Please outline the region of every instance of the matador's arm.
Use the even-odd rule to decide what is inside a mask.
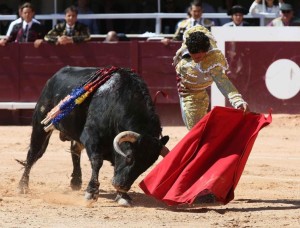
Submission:
[[[242,96],[238,91],[237,89],[232,83],[226,75],[224,71],[221,67],[218,66],[210,70],[210,72],[211,76],[216,84],[218,88],[224,96],[228,98],[229,101],[233,107],[238,108],[241,106],[247,106],[247,104],[242,97]]]

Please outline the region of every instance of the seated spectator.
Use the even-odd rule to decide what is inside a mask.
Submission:
[[[77,8],[74,6],[69,6],[65,11],[65,21],[57,24],[53,29],[49,31],[47,35],[44,38],[45,41],[49,43],[59,45],[63,45],[75,43],[78,43],[90,40],[90,35],[89,30],[87,26],[77,21],[77,17],[78,13]],[[43,40],[39,40],[35,42],[35,47],[39,47]]]
[[[38,39],[41,39],[45,34],[43,26],[33,21],[33,17],[35,13],[34,6],[30,3],[24,3],[21,7],[21,15],[22,21],[19,23],[14,25],[10,34],[8,37],[1,40],[0,44],[1,46],[5,46],[7,42],[33,42]]]
[[[90,7],[90,0],[78,0],[77,3],[78,14],[94,14]],[[97,22],[95,19],[78,19],[78,23],[79,22],[88,26],[89,30],[91,34],[100,34]]]
[[[262,0],[255,0],[250,7],[249,11],[251,15],[255,16],[263,14],[272,13],[279,17],[280,13],[280,7],[283,2],[284,4],[284,1],[283,0],[279,0],[279,5],[278,2],[275,3],[276,0],[265,0],[265,4],[262,4]],[[269,24],[272,19],[273,18],[266,18],[265,21],[265,25]]]
[[[222,26],[228,27],[245,26],[250,26],[250,24],[246,21],[244,21],[244,15],[246,15],[248,14],[248,10],[239,5],[235,5],[229,10],[227,14],[230,16],[231,16],[232,21],[225,24]]]
[[[285,26],[299,26],[300,22],[299,24],[300,19],[295,17],[294,16],[294,10],[292,6],[292,5],[284,3],[285,4],[282,4],[280,8],[281,14],[281,16],[272,20],[268,25],[269,26],[280,26],[278,27]]]
[[[118,41],[118,37],[116,32],[114,31],[109,31],[106,36],[105,41],[106,42],[114,42]]]
[[[9,27],[6,33],[6,37],[9,37],[14,26],[15,25],[21,23],[22,21],[21,13],[23,4],[20,4],[18,8],[18,16],[20,17],[10,23]],[[40,22],[34,18],[32,18],[32,20],[35,24],[36,23],[40,24]]]
[[[181,21],[182,22],[178,24],[178,27],[172,40],[175,41],[182,41],[183,39],[183,35],[186,30],[196,25],[201,25],[209,29],[210,29],[210,27],[214,25],[213,21],[210,20],[202,17],[203,10],[202,6],[202,2],[197,0],[194,0],[190,5],[190,11],[191,17]],[[163,38],[161,42],[166,45],[168,45],[170,41],[171,40],[167,38]]]
[[[125,41],[129,41],[129,38],[123,33],[118,33],[115,31],[109,31],[107,34],[104,42],[112,42]]]

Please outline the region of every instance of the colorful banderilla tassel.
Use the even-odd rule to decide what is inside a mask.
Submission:
[[[91,94],[98,88],[102,85],[111,77],[113,73],[119,69],[119,68],[113,66],[109,68],[104,68],[99,70],[89,78],[89,80],[82,86],[76,88],[72,90],[71,94],[68,95],[62,100],[47,114],[46,118],[41,121],[41,124],[46,125],[43,129],[47,132],[56,128],[54,126],[58,126],[59,122],[73,110],[75,106],[81,104]],[[47,123],[52,122],[49,124]]]

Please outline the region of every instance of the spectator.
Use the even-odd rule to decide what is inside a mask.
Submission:
[[[119,40],[116,32],[114,31],[109,31],[106,36],[105,41],[106,42],[117,42]]]
[[[1,20],[0,23],[0,33],[1,35],[5,35],[8,29],[9,25],[10,24],[8,20]],[[13,13],[11,9],[5,4],[1,4],[0,7],[0,14],[3,15],[9,15]]]
[[[227,14],[230,16],[231,16],[232,21],[225,24],[222,26],[228,27],[245,26],[250,26],[250,24],[246,21],[244,21],[244,15],[246,15],[248,14],[248,10],[247,10],[243,7],[239,5],[235,5],[229,10]]]
[[[255,0],[250,7],[249,11],[251,15],[256,16],[258,16],[262,14],[266,14],[271,13],[277,15],[275,16],[279,16],[280,12],[280,7],[283,2],[284,4],[283,0],[279,0],[279,4],[277,0],[265,0],[265,4],[262,4],[262,0]],[[266,18],[265,21],[265,25],[269,24],[272,19],[273,18]]]
[[[7,29],[5,38],[1,39],[0,42],[0,46],[4,46],[6,43],[11,34],[12,30],[15,25],[20,23],[22,22],[22,18],[21,16],[22,12],[21,7],[22,9],[23,4],[20,4],[18,8],[18,15],[19,17],[15,20],[10,23],[8,29]],[[34,18],[32,18],[32,20],[35,24],[36,23],[40,24],[40,22]]]
[[[212,21],[211,20],[202,18],[202,13],[203,13],[202,9],[202,5],[201,1],[195,0],[190,4],[190,11],[191,17],[184,20],[182,20],[182,22],[178,24],[178,27],[172,40],[177,41],[182,41],[183,39],[183,35],[186,30],[198,24],[210,29],[210,27],[214,25]],[[170,40],[171,39],[166,38],[161,41],[166,45],[169,44]]]
[[[21,9],[23,4],[20,4],[18,8],[18,16],[20,17],[10,23],[9,27],[7,31],[6,36],[9,37],[11,33],[12,29],[14,26],[14,25],[18,24],[22,22],[22,20],[21,13],[22,15]],[[40,22],[34,18],[32,18],[32,20],[35,24],[36,23],[40,24]]]
[[[20,23],[14,25],[10,34],[8,37],[1,40],[0,45],[4,46],[8,42],[33,42],[38,39],[41,39],[45,34],[43,26],[33,21],[33,17],[35,13],[34,6],[30,3],[24,3],[21,7],[21,17],[22,19]]]
[[[116,33],[116,31],[109,31],[107,34],[107,35],[104,42],[112,42],[125,41],[129,41],[128,37],[123,33]]]
[[[77,21],[77,17],[78,13],[77,8],[74,6],[69,6],[65,11],[65,21],[57,24],[53,29],[49,31],[47,35],[44,38],[45,41],[52,44],[60,45],[64,45],[74,43],[78,43],[82,42],[87,41],[90,39],[90,35],[89,30],[87,26]],[[35,47],[39,47],[43,40],[39,40],[35,42]]]
[[[91,34],[100,34],[97,22],[95,19],[78,19],[78,23],[79,22],[88,26],[89,30]],[[78,0],[77,4],[78,14],[94,14],[94,13],[90,8],[90,1],[88,0]]]
[[[294,16],[294,11],[292,5],[284,3],[285,4],[282,4],[280,8],[281,14],[281,16],[272,20],[268,25],[271,26],[279,27],[284,26],[299,26],[299,19],[295,17]]]

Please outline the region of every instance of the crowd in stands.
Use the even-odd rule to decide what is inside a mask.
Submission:
[[[60,22],[52,28],[49,29],[43,21],[37,21],[34,17],[36,10],[30,2],[26,2],[19,5],[18,12],[19,18],[12,22],[5,20],[0,20],[0,33],[6,37],[0,40],[0,45],[3,46],[10,42],[35,42],[35,46],[37,47],[44,42],[63,45],[70,43],[77,43],[89,40],[91,34],[108,34],[104,42],[129,40],[125,34],[134,32],[138,34],[142,34],[146,32],[154,32],[155,24],[154,20],[138,20],[133,19],[125,20],[117,20],[121,23],[115,23],[116,20],[108,19],[104,21],[102,28],[96,19],[77,19],[78,14],[88,14],[99,13],[91,7],[91,0],[76,0],[72,6],[68,6],[64,12],[65,16],[65,20]],[[244,1],[230,0],[223,0],[218,9],[204,1],[196,0],[186,5],[187,18],[182,20],[170,19],[162,19],[162,33],[167,34],[175,34],[173,39],[164,39],[163,43],[167,44],[171,40],[182,40],[182,35],[185,30],[197,24],[202,25],[210,30],[211,26],[258,26],[254,19],[250,18],[245,19],[244,16],[249,14],[255,16],[271,13],[275,15],[275,18],[266,18],[265,23],[266,26],[300,26],[300,20],[297,16],[299,3],[288,0],[257,0],[251,1],[251,5],[247,7],[238,3]],[[126,8],[128,13],[139,12],[157,12],[156,5],[151,1],[137,1],[138,3]],[[108,0],[103,2],[99,5],[101,12],[110,13],[119,13],[119,7],[116,1]],[[179,8],[176,0],[162,0],[162,5],[161,12],[174,13],[178,12]],[[226,12],[230,18],[220,19],[210,19],[201,17],[203,13],[216,13],[218,12]],[[0,4],[0,14],[9,15],[14,11],[5,4]]]
[[[77,19],[78,11],[77,7],[73,6],[68,7],[65,11],[65,21],[57,24],[54,28],[47,33],[43,25],[38,21],[34,19],[35,9],[31,3],[27,2],[19,6],[19,18],[10,24],[11,30],[7,30],[6,37],[0,40],[0,45],[4,46],[8,43],[13,42],[17,42],[21,43],[26,42],[34,42],[35,47],[39,47],[39,46],[43,41],[47,42],[51,44],[61,45],[65,45],[71,43],[79,43],[90,39],[90,35],[89,30],[87,25],[80,23]]]

